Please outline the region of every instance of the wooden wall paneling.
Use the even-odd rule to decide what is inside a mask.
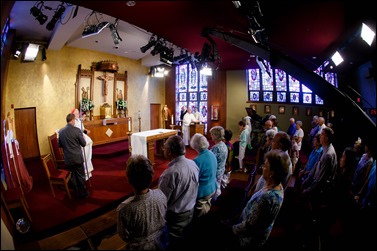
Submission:
[[[225,130],[226,126],[226,89],[226,72],[222,71],[216,71],[213,76],[208,78],[208,107],[211,107],[213,105],[219,107],[218,112],[218,120],[214,120],[212,121],[210,115],[208,118],[207,123],[207,132],[214,126],[222,126]]]

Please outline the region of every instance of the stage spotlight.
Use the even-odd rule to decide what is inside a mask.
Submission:
[[[58,9],[57,10],[49,23],[47,24],[46,29],[52,31],[54,28],[56,24],[61,18],[65,11],[65,6],[64,8],[63,4],[60,4]]]
[[[119,44],[122,39],[119,35],[117,30],[116,28],[117,22],[116,20],[116,24],[110,24],[109,27],[111,31],[111,36],[112,34],[113,41],[115,45]]]
[[[170,66],[171,66],[173,62],[174,51],[171,47],[170,49],[166,49],[160,53],[160,61]]]
[[[48,18],[47,16],[43,14],[41,10],[43,6],[43,2],[39,2],[36,6],[34,6],[30,9],[30,13],[35,17],[35,19],[39,21],[40,25],[42,25],[46,22]],[[38,7],[39,5],[39,9]]]
[[[151,50],[151,55],[155,56],[157,54],[162,52],[166,49],[165,45],[163,41],[159,40],[160,41],[157,41],[152,51]]]
[[[151,36],[149,41],[147,45],[146,43],[146,45],[141,47],[140,49],[142,53],[144,53],[149,49],[156,44],[157,40],[156,40],[155,36]]]

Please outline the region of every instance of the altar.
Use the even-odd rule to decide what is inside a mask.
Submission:
[[[173,135],[177,135],[177,130],[165,129],[156,129],[152,130],[134,133],[131,136],[131,140],[132,154],[140,154],[146,156],[150,161],[151,159],[152,164],[155,164],[154,158],[155,148],[155,142],[156,146],[157,154],[162,154],[163,140]]]

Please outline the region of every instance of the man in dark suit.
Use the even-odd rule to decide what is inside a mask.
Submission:
[[[184,116],[187,112],[187,110],[186,106],[182,106],[181,108],[180,117],[181,122],[182,121]]]
[[[62,147],[64,151],[64,160],[66,165],[71,172],[71,183],[76,191],[76,195],[80,198],[87,198],[89,195],[85,184],[85,180],[84,161],[82,151],[82,147],[85,147],[86,142],[83,136],[83,132],[78,128],[74,126],[75,122],[75,114],[69,113],[66,117],[67,125],[63,128],[59,130],[59,136],[58,141],[59,147]]]

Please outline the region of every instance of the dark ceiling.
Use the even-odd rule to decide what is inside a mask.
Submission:
[[[259,2],[262,17],[257,20],[265,30],[267,39],[266,48],[270,50],[277,50],[303,64],[313,71],[334,53],[337,48],[344,47],[349,42],[349,38],[355,34],[364,22],[372,26],[374,30],[376,26],[375,1],[275,1],[265,0]],[[201,52],[203,43],[209,41],[201,36],[202,30],[207,27],[211,28],[215,27],[238,36],[242,36],[252,41],[251,37],[247,32],[250,27],[249,17],[253,15],[258,16],[254,8],[257,1],[241,1],[241,7],[237,9],[231,1],[135,1],[136,5],[127,9],[125,1],[78,1],[81,6],[101,12],[128,22],[142,28],[192,52]],[[217,38],[214,38],[221,58],[220,69],[232,70],[249,68],[256,60],[250,60],[250,53],[242,50]],[[354,49],[359,51],[352,58],[348,58],[344,65],[343,70],[347,69],[371,59],[375,52],[375,40],[372,49],[361,43],[357,43]]]
[[[190,53],[201,52],[204,44],[210,41],[201,35],[203,29],[210,28],[222,31],[255,44],[254,40],[248,32],[250,28],[255,28],[256,22],[263,31],[264,44],[257,44],[260,48],[270,51],[276,51],[302,64],[311,70],[315,70],[340,47],[345,54],[345,61],[337,68],[339,73],[375,58],[375,38],[371,47],[354,35],[360,30],[362,22],[366,23],[376,30],[375,1],[311,1],[286,1],[265,0],[261,1],[240,1],[241,7],[237,9],[232,1],[134,1],[135,5],[131,7],[127,5],[130,1],[68,1],[69,3],[80,6],[79,11],[85,8],[96,11],[121,20],[140,28],[149,33],[154,34],[170,42],[180,48],[187,49]],[[238,70],[255,67],[255,57],[252,52],[240,49],[236,43],[232,44],[214,36],[210,36],[216,45],[221,62],[219,66],[219,70]],[[12,23],[16,25],[17,19],[33,18],[30,14],[30,2],[24,1],[24,11],[21,5],[15,5],[19,10],[19,17],[14,14]],[[26,32],[36,28],[46,29],[38,24],[36,20],[15,27],[21,35],[22,29]],[[81,38],[82,26],[80,30],[66,32],[75,32],[76,36]],[[134,50],[140,52],[139,48],[145,45],[139,42]],[[67,29],[68,25],[60,25],[59,29]],[[54,30],[51,35],[50,42],[57,31]],[[83,22],[76,19],[69,22]],[[45,0],[45,5],[53,3]],[[260,12],[255,7],[259,4]],[[55,40],[63,40],[56,36]],[[89,40],[81,41],[88,44]],[[114,46],[110,40],[110,47]]]

